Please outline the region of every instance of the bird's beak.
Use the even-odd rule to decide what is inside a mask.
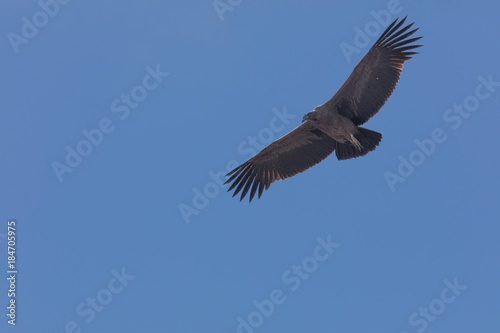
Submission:
[[[303,118],[302,122],[304,122],[310,120],[314,120],[316,115],[315,112],[316,111],[312,111],[310,112],[309,112],[303,116]]]

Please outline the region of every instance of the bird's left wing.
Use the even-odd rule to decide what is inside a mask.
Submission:
[[[225,184],[233,182],[227,191],[230,191],[236,187],[233,197],[242,190],[240,202],[244,197],[251,188],[249,200],[251,202],[258,189],[258,197],[260,198],[264,189],[268,189],[271,183],[278,180],[288,178],[302,172],[320,162],[330,155],[335,150],[335,141],[324,133],[313,126],[307,121],[286,135],[272,143],[248,161],[236,168],[226,175],[230,177]]]
[[[376,114],[389,98],[394,90],[399,79],[404,63],[417,53],[410,50],[421,47],[412,43],[423,37],[408,38],[419,29],[409,30],[414,23],[402,27],[406,18],[400,21],[396,20],[385,30],[366,55],[355,68],[344,84],[326,105],[337,110],[342,115],[352,120],[355,125],[359,126],[367,121]]]

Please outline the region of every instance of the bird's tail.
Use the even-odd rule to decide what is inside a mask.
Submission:
[[[372,151],[377,147],[383,137],[380,133],[373,131],[361,127],[357,127],[357,132],[352,135],[351,140],[341,143],[337,141],[335,150],[338,160],[344,160],[366,155],[368,152]]]

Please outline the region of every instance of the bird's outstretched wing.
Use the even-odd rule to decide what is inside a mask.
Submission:
[[[413,23],[401,28],[405,21],[406,17],[398,23],[398,18],[385,30],[366,55],[355,68],[344,84],[326,105],[332,108],[336,108],[340,114],[352,120],[354,124],[358,126],[366,122],[378,112],[392,94],[400,77],[404,62],[412,58],[411,56],[418,53],[409,51],[422,46],[411,44],[423,37],[407,38],[415,33],[419,28],[409,31]]]
[[[264,189],[268,189],[271,183],[278,180],[288,178],[302,172],[320,162],[330,155],[335,150],[335,141],[324,133],[313,126],[309,122],[305,122],[286,135],[272,143],[252,158],[229,173],[225,176],[231,176],[225,183],[232,183],[228,190],[229,192],[236,187],[233,197],[241,191],[240,202],[251,188],[249,200],[251,202],[258,189],[258,198],[262,195]]]

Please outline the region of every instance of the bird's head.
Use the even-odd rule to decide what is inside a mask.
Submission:
[[[316,111],[312,111],[304,115],[302,122],[308,121],[316,122],[318,120],[317,117],[317,113]]]

